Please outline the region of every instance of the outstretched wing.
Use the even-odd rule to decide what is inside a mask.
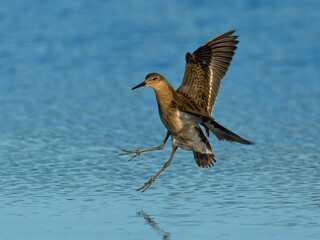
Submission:
[[[254,145],[255,143],[245,139],[224,127],[217,122],[210,116],[203,115],[196,112],[188,111],[184,111],[184,110],[180,112],[182,112],[196,123],[201,124],[214,134],[219,140],[225,140],[231,142],[238,142],[242,144],[250,145]]]
[[[182,84],[176,91],[192,99],[204,113],[211,114],[215,101],[218,94],[221,82],[227,71],[235,51],[238,41],[236,40],[237,36],[231,35],[236,31],[234,30],[218,36],[205,43],[192,54],[188,52],[186,55],[186,65],[184,78]]]

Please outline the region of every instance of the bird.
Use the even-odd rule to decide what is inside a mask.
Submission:
[[[132,151],[125,150],[119,155],[126,155],[133,154],[129,161],[138,156],[144,152],[163,149],[169,137],[171,136],[172,144],[172,151],[169,159],[161,169],[141,187],[136,190],[143,192],[147,190],[155,180],[170,164],[177,149],[180,148],[187,150],[192,151],[195,161],[200,168],[207,168],[211,167],[217,162],[208,139],[210,132],[214,134],[219,140],[224,140],[253,146],[254,142],[247,140],[243,138],[219,124],[212,116],[212,111],[221,85],[221,81],[226,74],[237,48],[238,40],[238,36],[234,35],[235,30],[232,30],[211,39],[205,43],[192,53],[188,52],[185,57],[186,61],[185,73],[180,86],[176,91],[171,85],[160,73],[149,73],[143,82],[132,88],[132,90],[145,86],[150,87],[154,90],[156,96],[160,118],[163,124],[167,129],[167,133],[164,140],[160,146],[151,148]],[[200,127],[202,126],[207,136],[207,138]]]

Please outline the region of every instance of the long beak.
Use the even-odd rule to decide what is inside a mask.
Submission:
[[[132,88],[132,90],[145,86],[146,86],[146,82],[143,82],[141,83],[136,86]]]

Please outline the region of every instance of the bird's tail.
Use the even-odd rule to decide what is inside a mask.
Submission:
[[[216,161],[216,159],[213,153],[204,153],[193,151],[193,153],[195,160],[197,164],[200,168],[207,168],[213,166]]]

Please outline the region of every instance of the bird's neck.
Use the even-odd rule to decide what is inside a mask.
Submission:
[[[169,82],[165,82],[165,84],[163,84],[160,86],[154,89],[156,95],[159,108],[159,112],[161,113],[166,111],[173,107],[172,104],[175,92],[174,88],[171,86]]]

